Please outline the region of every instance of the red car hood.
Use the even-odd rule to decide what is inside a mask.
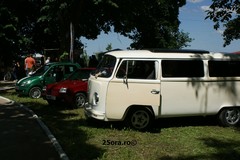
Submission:
[[[86,85],[87,81],[75,80],[65,80],[63,81],[62,81],[52,84],[47,85],[47,90],[57,89],[64,88],[75,88],[80,87],[84,85]]]

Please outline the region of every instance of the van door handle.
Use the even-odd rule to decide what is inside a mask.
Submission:
[[[150,92],[153,94],[159,94],[161,92],[159,91],[154,89]]]

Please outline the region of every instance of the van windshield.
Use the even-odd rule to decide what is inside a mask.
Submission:
[[[116,63],[116,57],[111,56],[109,55],[105,55],[98,65],[96,70],[92,73],[93,76],[98,77],[103,77],[107,78],[111,76]]]

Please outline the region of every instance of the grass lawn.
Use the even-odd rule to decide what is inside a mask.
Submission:
[[[102,160],[113,160],[118,159],[137,160],[195,160],[240,160],[240,128],[226,128],[220,127],[214,117],[209,117],[205,118],[201,117],[177,118],[165,119],[157,120],[151,132],[139,132],[124,127],[121,123],[117,122],[111,123],[95,121],[90,122],[86,121],[84,114],[83,109],[69,109],[67,105],[63,107],[57,106],[50,106],[42,99],[33,99],[25,97],[18,97],[13,89],[2,93],[1,95],[29,107],[31,109],[38,115],[49,128],[56,138],[57,138],[63,149],[71,160],[97,159]]]

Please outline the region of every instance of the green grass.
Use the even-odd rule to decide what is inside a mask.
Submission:
[[[58,106],[50,106],[42,99],[34,99],[23,97],[18,97],[13,90],[1,93],[1,95],[29,107],[31,109],[38,115],[49,128],[61,145],[68,156],[72,160],[88,159],[111,160],[123,160],[121,159],[134,160],[136,159],[141,160],[149,159],[154,160],[220,160],[240,160],[240,128],[225,128],[218,126],[214,116],[205,118],[200,117],[182,118],[176,118],[157,120],[151,132],[139,132],[124,127],[121,123],[117,122],[111,123],[95,121],[91,122],[86,121],[84,114],[83,109],[70,109],[66,106],[62,107]],[[123,145],[119,145],[120,141]]]

